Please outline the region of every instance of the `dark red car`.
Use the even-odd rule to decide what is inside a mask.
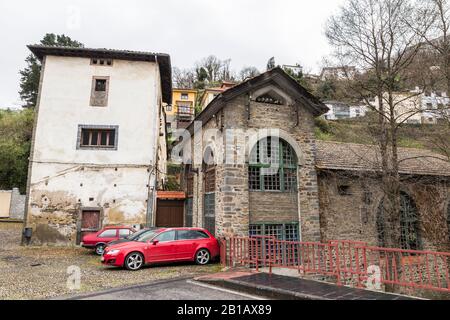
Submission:
[[[105,249],[101,260],[103,264],[113,266],[124,267],[129,270],[137,270],[146,264],[166,262],[193,261],[203,266],[220,255],[219,244],[216,238],[205,229],[195,228],[161,228],[146,233],[141,237],[129,242],[109,246]]]
[[[112,226],[110,227],[106,227],[95,233],[85,235],[82,239],[81,245],[82,247],[95,249],[96,254],[100,255],[103,253],[104,249],[109,242],[114,241],[125,238],[129,236],[135,232],[133,228],[125,226]]]

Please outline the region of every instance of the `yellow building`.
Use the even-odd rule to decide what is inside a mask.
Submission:
[[[197,96],[197,90],[191,89],[176,89],[176,88],[172,90],[172,105],[166,106],[167,123],[170,125],[169,130],[173,130],[179,128],[186,128],[189,124],[195,117],[195,107]]]

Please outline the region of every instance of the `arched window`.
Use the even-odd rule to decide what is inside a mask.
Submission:
[[[419,234],[419,223],[417,209],[414,201],[407,193],[401,192],[400,197],[400,236],[401,248],[407,250],[419,250],[421,246]],[[384,201],[382,201],[378,209],[376,222],[378,235],[378,245],[382,247],[386,247],[386,228],[389,227],[386,223],[386,216],[385,212]]]
[[[287,142],[276,137],[269,137],[261,140],[256,144],[250,154],[249,163],[249,191],[274,191],[289,192],[297,190],[297,158],[293,149]]]
[[[202,169],[203,173],[204,184],[204,201],[203,205],[204,217],[204,227],[210,232],[214,235],[215,233],[215,209],[216,173],[216,169],[214,161],[214,154],[211,148],[209,146],[205,152],[204,156]]]
[[[191,165],[187,165],[185,170],[186,190],[186,195],[187,195],[185,203],[185,209],[184,226],[189,227],[193,227],[193,207],[194,185],[194,174],[192,171],[192,167]]]

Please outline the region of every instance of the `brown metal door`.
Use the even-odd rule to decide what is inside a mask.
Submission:
[[[79,242],[80,242],[85,234],[96,232],[101,229],[100,228],[100,211],[94,210],[91,210],[87,211],[82,211],[81,216],[81,228],[79,232]]]
[[[183,227],[184,202],[185,201],[173,200],[158,200],[157,204],[156,221],[156,227]]]

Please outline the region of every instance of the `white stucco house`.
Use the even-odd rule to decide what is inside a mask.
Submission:
[[[166,156],[164,103],[171,104],[171,64],[169,55],[141,52],[101,49],[53,47],[37,45],[27,47],[42,61],[42,69],[29,169],[25,226],[32,229],[31,242],[36,243],[78,243],[85,232],[97,230],[106,225],[124,224],[129,225],[154,225],[155,200],[157,187],[164,179]]]
[[[329,111],[323,117],[328,120],[335,120],[355,118],[364,117],[367,113],[369,109],[368,107],[362,104],[355,104],[351,105],[343,102],[337,101],[325,101],[324,104],[328,107]]]
[[[395,119],[397,123],[418,124],[437,124],[441,118],[447,118],[450,113],[450,99],[445,92],[431,91],[424,91],[416,87],[414,90],[402,92],[395,92],[393,95],[395,106]],[[373,100],[372,105],[374,108],[378,108],[378,99],[376,96]],[[385,94],[385,101],[387,101],[387,94]]]

